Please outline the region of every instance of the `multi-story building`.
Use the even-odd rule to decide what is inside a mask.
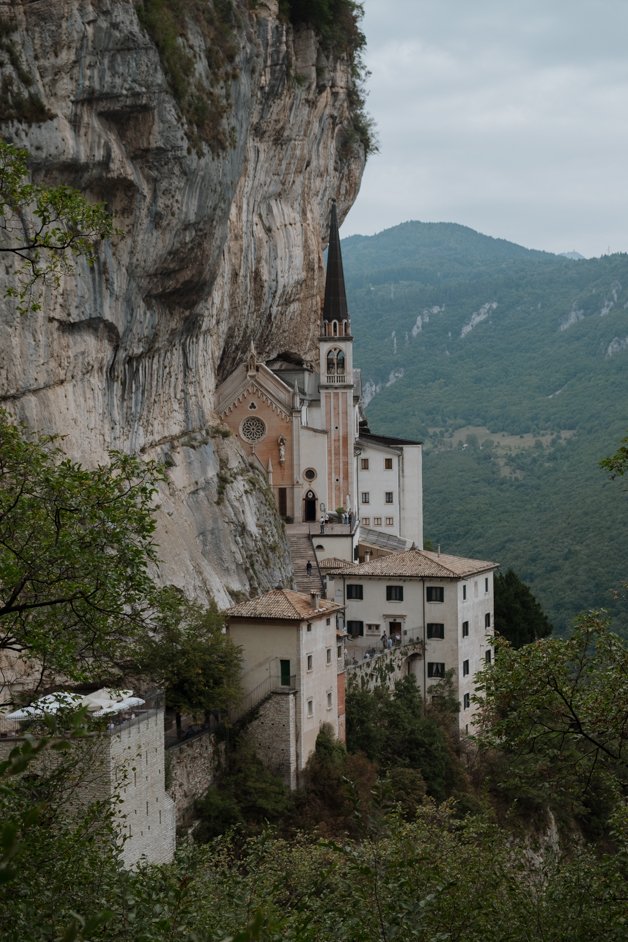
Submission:
[[[406,552],[389,554],[362,564],[329,571],[327,577],[331,584],[329,595],[346,610],[345,628],[349,635],[347,654],[349,659],[376,656],[388,646],[402,646],[412,641],[412,653],[408,655],[407,672],[412,674],[425,697],[429,696],[430,687],[451,671],[454,693],[460,701],[460,730],[472,733],[474,726],[474,707],[472,701],[475,674],[493,658],[493,573],[497,567],[495,563],[412,549]],[[416,655],[416,642],[421,642],[422,658]]]
[[[337,633],[337,616],[344,610],[342,605],[319,596],[282,589],[277,589],[228,609],[228,635],[241,647],[243,698],[240,715],[252,714],[248,730],[256,745],[258,753],[272,770],[281,775],[290,787],[296,787],[299,777],[314,749],[319,730],[323,724],[330,724],[337,738],[344,740],[344,667],[343,644]]]

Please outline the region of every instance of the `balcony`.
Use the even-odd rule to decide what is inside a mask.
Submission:
[[[344,373],[326,373],[325,383],[328,385],[345,385],[351,382],[348,377],[348,374]]]

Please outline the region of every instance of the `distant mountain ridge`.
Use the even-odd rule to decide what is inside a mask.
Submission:
[[[608,482],[598,466],[599,459],[612,452],[628,429],[628,255],[579,260],[528,249],[456,224],[407,222],[371,237],[353,236],[343,241],[343,256],[356,345],[356,361],[361,367],[372,429],[424,439],[426,535],[454,552],[477,554],[513,567],[533,587],[555,624],[564,631],[578,610],[604,605],[619,613],[623,603],[610,593],[628,572],[628,501],[617,483]]]

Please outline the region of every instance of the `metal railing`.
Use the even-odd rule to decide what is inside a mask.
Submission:
[[[371,660],[390,653],[412,647],[416,653],[422,653],[423,647],[423,630],[420,626],[413,628],[403,629],[399,640],[394,639],[391,647],[383,647],[382,639],[373,637],[372,643],[367,647],[367,643],[370,639],[362,637],[360,643],[356,643],[356,639],[348,638],[345,647],[345,664],[347,668],[355,667],[367,660]]]
[[[296,690],[297,686],[297,679],[296,674],[290,675],[288,684],[282,682],[283,679],[280,674],[274,673],[266,677],[259,683],[234,706],[229,712],[229,719],[233,723],[253,710],[269,696],[273,693],[283,691],[283,692]]]
[[[357,529],[358,523],[354,517],[351,524],[347,523],[342,523],[326,522],[324,525],[324,530],[321,530],[321,523],[310,523],[308,532],[311,537],[319,535],[341,535],[350,536]]]

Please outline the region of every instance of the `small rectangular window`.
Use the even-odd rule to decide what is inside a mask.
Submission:
[[[488,649],[485,653],[485,663],[489,666],[492,662],[492,653],[490,649]]]
[[[462,598],[464,602],[467,598],[467,587],[465,583],[462,587]]]
[[[404,593],[403,586],[397,585],[390,585],[386,587],[386,601],[403,601]]]
[[[468,637],[469,635],[469,622],[465,620],[462,624],[462,637]]]
[[[444,639],[444,623],[427,623],[427,638],[430,639],[435,638],[440,639]]]
[[[314,712],[313,705],[313,701],[314,700],[311,699],[307,700],[307,715],[308,717],[312,717]]]
[[[427,666],[428,670],[428,678],[439,678],[445,676],[445,664],[441,662],[428,662]]]
[[[380,623],[367,623],[366,628],[368,633],[373,634],[379,634],[380,627]]]
[[[491,625],[491,614],[486,612],[485,617],[485,627],[490,629]]]
[[[393,459],[389,457],[384,459],[384,469],[389,470],[393,469]]]
[[[426,602],[444,602],[444,587],[440,586],[426,586]]]
[[[361,502],[362,504],[366,504],[370,503],[370,492],[361,492]]]
[[[353,620],[348,620],[346,626],[347,628],[347,632],[352,638],[361,637],[364,635],[364,625],[363,621]]]
[[[312,671],[313,667],[313,657],[310,653],[307,656],[307,669],[308,671]]]
[[[489,591],[489,579],[487,576],[485,579],[485,593],[488,593]]]
[[[382,524],[382,518],[380,517],[374,517],[373,521],[373,525],[376,526],[381,526]]]
[[[463,676],[468,676],[470,671],[469,664],[469,660],[467,659],[463,661]]]
[[[369,468],[369,459],[367,458],[361,458],[361,460],[360,464],[361,470],[368,470]]]
[[[337,659],[340,661],[342,658],[342,645],[337,645]]]
[[[361,518],[361,521],[362,525],[366,526],[370,526],[370,517],[366,516]]]
[[[465,693],[463,697],[463,709],[466,709],[465,710],[470,708],[470,695],[469,693]]]
[[[385,525],[388,526],[393,526],[394,524],[394,518],[391,516],[385,518]]]
[[[394,503],[394,492],[387,491],[386,493],[385,491],[385,503],[390,504]]]
[[[347,599],[363,600],[363,585],[359,584],[347,584]]]
[[[327,647],[326,652],[326,662],[327,664],[331,664],[332,660],[332,649]]]
[[[332,709],[333,702],[332,693],[333,692],[328,691],[327,694],[327,708],[328,710]]]

